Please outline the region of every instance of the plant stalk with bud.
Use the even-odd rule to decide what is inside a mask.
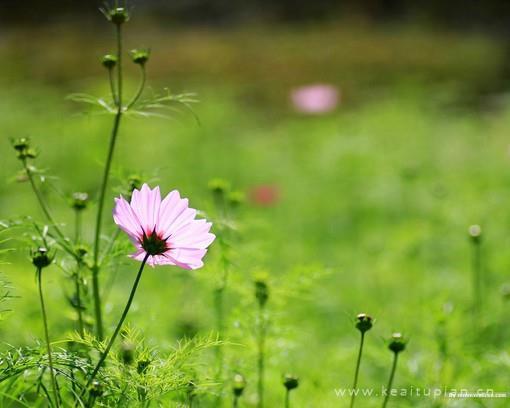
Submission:
[[[257,279],[255,282],[255,295],[258,302],[258,337],[257,341],[258,351],[258,358],[257,362],[258,372],[258,402],[257,404],[258,408],[263,408],[264,404],[264,382],[265,360],[265,346],[267,326],[266,321],[266,312],[265,308],[269,295],[269,289],[267,283],[264,279]]]
[[[360,342],[357,360],[352,389],[353,390],[351,398],[350,407],[353,408],[354,404],[357,387],[359,373],[362,355],[364,343],[365,333],[372,328],[373,323],[373,319],[368,314],[362,313],[357,315],[356,322],[356,327],[360,332]]]
[[[469,235],[472,246],[472,259],[473,293],[473,309],[478,315],[483,309],[483,288],[482,265],[482,231],[480,225],[471,225],[468,230]]]
[[[406,341],[401,333],[394,333],[392,336],[388,345],[389,350],[393,352],[393,361],[389,379],[386,391],[387,391],[384,399],[382,407],[385,408],[389,400],[389,396],[390,396],[394,378],[397,366],[398,358],[399,353],[405,350],[406,346]]]
[[[299,385],[299,379],[297,376],[290,374],[286,374],[283,378],[283,384],[286,390],[285,395],[285,408],[290,408],[290,394],[292,390],[296,389]]]
[[[36,269],[36,273],[39,298],[42,316],[45,340],[48,358],[48,364],[50,375],[52,389],[53,393],[54,403],[57,408],[60,406],[60,398],[53,364],[52,351],[50,340],[45,303],[42,288],[42,270],[50,265],[53,261],[50,257],[46,248],[42,247],[32,253],[32,262]]]

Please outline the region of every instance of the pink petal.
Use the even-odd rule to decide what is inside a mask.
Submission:
[[[153,231],[159,216],[161,201],[161,197],[159,187],[155,187],[152,191],[147,184],[143,184],[141,189],[133,191],[131,202],[131,206],[138,218],[144,231],[148,233]]]
[[[212,224],[202,219],[200,220],[195,220],[183,227],[173,235],[169,242],[170,247],[201,248],[206,248],[216,239],[214,234],[209,233]]]
[[[142,234],[140,222],[137,216],[133,211],[126,200],[122,196],[115,199],[115,206],[113,211],[113,215],[114,221],[117,225],[129,235],[131,239],[136,241]]]
[[[159,217],[159,221],[158,230],[162,233],[167,236],[171,234],[171,227],[174,222],[182,213],[188,209],[188,199],[181,199],[178,190],[174,190],[166,196],[161,203]],[[190,214],[188,211],[186,214]]]
[[[178,262],[189,265],[190,269],[197,269],[203,266],[202,259],[208,251],[205,249],[200,249],[180,248],[176,248],[169,251],[169,256]]]

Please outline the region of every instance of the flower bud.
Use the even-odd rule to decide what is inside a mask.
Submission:
[[[108,20],[115,24],[116,25],[121,25],[126,22],[129,21],[129,16],[130,18],[128,11],[123,7],[116,7],[109,10],[105,13]]]
[[[94,380],[91,385],[90,388],[90,392],[91,396],[95,398],[100,397],[102,396],[104,392],[104,388],[102,384],[97,380]]]
[[[28,158],[32,159],[37,157],[37,152],[33,149],[30,146],[30,142],[28,138],[20,138],[18,139],[12,140],[12,144],[17,153],[17,157],[21,160],[24,160]]]
[[[356,328],[362,333],[364,333],[372,328],[373,322],[373,321],[372,317],[364,313],[361,313],[357,315],[356,320]]]
[[[87,193],[75,192],[72,196],[72,201],[71,205],[74,210],[79,211],[84,210],[87,206],[88,202],[88,198],[89,198]]]
[[[481,240],[482,231],[480,226],[475,224],[476,225],[471,225],[468,230],[469,235],[471,239],[474,243],[479,243]]]
[[[121,361],[126,365],[131,365],[134,361],[136,347],[134,343],[128,340],[124,340],[121,344],[120,349],[121,349],[120,354]]]
[[[267,284],[265,280],[260,278],[255,281],[255,295],[258,301],[260,306],[263,307],[266,303],[268,299],[269,295],[269,289]]]
[[[32,262],[34,266],[39,269],[42,269],[48,266],[52,263],[53,259],[49,256],[47,248],[41,247],[34,251],[32,253]]]
[[[82,259],[86,256],[89,251],[89,249],[86,245],[82,244],[77,244],[79,245],[75,245],[74,250],[77,256],[81,259]]]
[[[390,350],[397,354],[405,350],[406,346],[406,341],[401,333],[393,333],[390,340],[388,347]]]
[[[227,199],[230,206],[235,208],[241,205],[245,202],[246,198],[245,194],[243,192],[239,191],[233,191],[228,194]]]
[[[295,389],[299,386],[299,379],[297,376],[290,374],[285,374],[283,377],[283,384],[288,391]]]
[[[142,178],[138,175],[134,174],[128,177],[128,188],[130,193],[131,193],[136,189],[140,189],[142,184]]]
[[[144,374],[146,373],[151,362],[148,360],[139,360],[137,363],[137,373],[140,374]]]
[[[219,178],[216,178],[209,181],[208,186],[209,189],[215,197],[216,198],[224,198],[227,193],[230,189],[230,185],[229,182],[223,179]]]
[[[104,67],[110,70],[114,68],[116,65],[118,60],[116,56],[111,54],[107,54],[102,57],[102,61],[101,62]]]
[[[243,393],[246,386],[246,381],[244,377],[244,376],[238,373],[234,375],[232,388],[233,392],[236,397],[240,397]]]
[[[136,64],[141,65],[142,67],[146,64],[149,59],[150,54],[150,50],[148,49],[135,49],[131,51],[131,53],[132,61]]]

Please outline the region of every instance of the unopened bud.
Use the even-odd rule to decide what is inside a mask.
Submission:
[[[231,207],[238,207],[244,203],[246,199],[246,197],[244,193],[240,191],[233,191],[228,194],[227,198],[228,202]]]
[[[89,197],[87,193],[77,192],[72,194],[72,208],[78,211],[84,210],[87,206]]]
[[[100,397],[102,396],[104,392],[104,388],[102,384],[97,380],[94,380],[91,385],[90,388],[90,392],[91,396],[95,398]]]
[[[299,379],[297,376],[290,374],[285,374],[283,377],[283,384],[288,391],[295,389],[299,386]]]
[[[468,230],[469,235],[472,241],[476,243],[479,243],[481,239],[482,231],[481,227],[480,226],[475,224],[476,225],[471,225]]]
[[[236,397],[240,397],[243,393],[246,386],[246,381],[243,375],[239,374],[235,374],[233,379],[233,383],[232,388],[233,392]]]
[[[46,248],[42,247],[37,249],[37,250],[32,252],[32,262],[34,266],[39,269],[42,269],[48,266],[52,263],[53,259],[49,257],[48,251]]]
[[[209,181],[208,186],[209,190],[212,192],[215,197],[222,198],[225,196],[230,189],[230,185],[226,180],[218,178]]]
[[[269,297],[269,289],[267,284],[265,280],[261,279],[259,279],[255,281],[255,295],[258,301],[260,306],[264,306],[266,303]]]
[[[391,351],[397,354],[405,350],[406,346],[406,341],[401,333],[393,333],[390,340],[388,347]]]
[[[129,21],[129,14],[127,10],[123,7],[117,7],[111,9],[107,11],[106,16],[108,20],[117,25],[121,25],[126,22]]]
[[[146,373],[151,362],[148,360],[139,360],[137,363],[137,373],[140,374],[144,374]]]
[[[107,54],[103,56],[101,62],[104,67],[110,70],[114,68],[116,65],[118,60],[116,56],[111,54]]]
[[[28,138],[20,138],[18,139],[12,140],[12,144],[17,153],[17,157],[21,160],[24,160],[28,158],[32,159],[37,157],[37,152],[33,149],[30,146],[30,142]]]
[[[132,61],[136,64],[143,66],[146,64],[149,59],[150,55],[150,50],[148,49],[135,49],[131,51],[131,53]]]
[[[364,313],[361,313],[357,315],[356,320],[356,328],[362,333],[364,333],[372,328],[373,322],[373,321],[372,317]]]
[[[136,347],[134,343],[128,340],[124,340],[121,344],[121,350],[120,355],[122,362],[126,365],[130,365],[132,364],[134,360]]]

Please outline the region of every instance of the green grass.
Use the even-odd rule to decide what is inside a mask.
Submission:
[[[252,276],[260,270],[268,272],[271,296],[268,305],[271,320],[267,355],[267,407],[279,406],[283,400],[282,373],[292,371],[302,380],[292,397],[295,407],[327,407],[348,404],[335,396],[334,389],[351,386],[358,344],[353,318],[360,311],[376,317],[375,327],[367,334],[359,386],[379,388],[386,384],[392,358],[384,341],[395,330],[411,338],[407,349],[401,356],[394,386],[507,390],[510,333],[505,322],[509,306],[500,295],[500,286],[508,281],[510,211],[508,134],[510,130],[510,107],[504,101],[496,110],[468,110],[459,101],[472,78],[481,80],[498,69],[500,51],[483,38],[410,32],[388,32],[382,39],[372,33],[343,30],[330,50],[309,47],[334,39],[329,28],[322,35],[280,31],[274,44],[267,34],[243,33],[223,44],[226,34],[182,34],[187,46],[177,45],[170,86],[181,77],[185,86],[194,85],[202,102],[196,108],[200,125],[189,115],[181,115],[178,121],[129,119],[123,123],[115,157],[113,186],[132,172],[140,173],[166,191],[177,187],[196,206],[215,216],[207,186],[209,179],[221,176],[243,191],[264,183],[278,186],[281,200],[270,209],[247,205],[238,213],[239,230],[228,297],[229,337],[236,345],[225,347],[229,375],[238,370],[247,377],[246,405],[253,404],[256,387],[253,324],[255,309]],[[36,164],[59,178],[52,182],[64,194],[85,190],[94,195],[102,169],[111,121],[110,116],[80,115],[81,107],[63,99],[70,84],[65,82],[64,88],[20,80],[6,87],[9,96],[0,100],[1,150],[0,219],[30,215],[43,220],[27,184],[12,181],[19,167],[7,137],[30,136],[41,152]],[[165,351],[175,343],[185,323],[204,333],[214,329],[212,289],[220,277],[218,246],[213,246],[204,269],[191,273],[169,268],[147,269],[128,320],[145,334],[149,343]],[[2,268],[19,297],[9,301],[13,311],[0,326],[2,341],[11,344],[31,344],[42,336],[34,274],[23,247]],[[345,73],[348,96],[337,112],[321,117],[306,117],[292,112],[285,94],[292,85],[317,80],[341,84]],[[483,317],[477,322],[471,310],[472,296],[468,226],[477,222],[483,226],[485,288]],[[51,330],[61,336],[72,328],[73,313],[63,297],[62,272],[54,266],[44,272]],[[110,332],[119,316],[138,265],[126,259],[117,272],[106,305],[106,322]],[[51,61],[33,68],[36,73],[53,72],[51,79],[82,77],[76,62],[59,71]],[[72,218],[65,199],[52,194],[50,202],[58,219],[72,227]],[[85,83],[74,82],[72,90],[105,93],[104,84],[94,76]],[[434,406],[430,399],[408,397],[393,399],[393,406]],[[166,63],[155,45],[155,71],[158,82],[163,82]],[[358,406],[380,406],[382,398],[358,399]],[[469,406],[505,406],[504,401],[482,400]],[[92,239],[93,210],[86,218],[86,238]],[[51,50],[74,59],[78,53],[56,47]],[[342,40],[347,41],[348,61],[341,55]],[[396,66],[393,78],[376,79]],[[106,231],[114,231],[113,221],[106,216]],[[437,406],[455,406],[452,401],[436,400]],[[105,269],[101,280],[107,281],[113,272]],[[82,44],[87,55],[98,48]],[[376,44],[392,44],[393,50],[379,48]],[[411,65],[428,80],[413,75]],[[114,191],[107,196],[111,207]]]

